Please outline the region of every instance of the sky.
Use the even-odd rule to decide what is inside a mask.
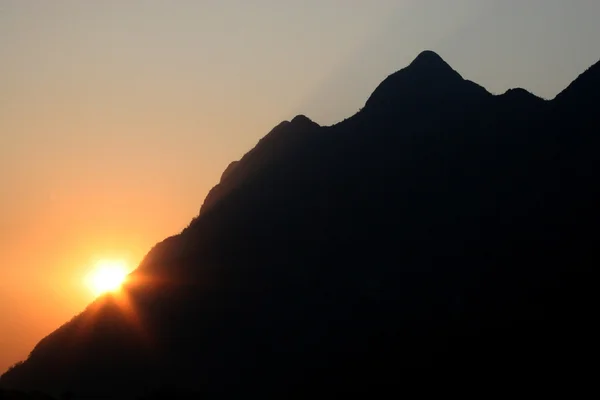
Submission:
[[[324,126],[345,119],[361,108],[374,88],[389,74],[408,65],[423,49],[434,50],[462,75],[499,94],[512,87],[523,87],[545,99],[551,99],[587,68],[600,59],[600,0],[253,0],[106,0],[102,1],[70,0],[0,0],[0,372],[25,357],[38,341],[84,308],[95,296],[82,282],[97,259],[119,259],[134,267],[154,243],[183,229],[199,210],[205,196],[229,162],[238,159],[276,124],[303,113]]]

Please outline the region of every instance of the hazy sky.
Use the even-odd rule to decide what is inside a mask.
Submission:
[[[95,258],[119,258],[136,264],[155,242],[182,229],[198,211],[204,197],[229,162],[240,157],[277,123],[302,112],[322,124],[331,124],[356,112],[383,77],[407,65],[422,49],[434,49],[460,73],[497,94],[519,85],[545,98],[551,98],[600,57],[600,0],[214,0],[0,1],[0,371],[27,354],[39,339],[83,309],[93,296],[81,281]]]

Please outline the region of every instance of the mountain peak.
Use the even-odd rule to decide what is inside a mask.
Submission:
[[[300,114],[296,116],[291,120],[292,125],[293,124],[312,124],[315,123],[306,116],[302,114]]]
[[[475,87],[467,81],[437,54],[429,49],[422,52],[406,67],[387,77],[376,89],[368,100],[366,105],[369,109],[386,110],[393,112],[400,108],[423,106],[438,101],[441,97],[449,99],[458,95],[482,93],[486,91]]]
[[[439,64],[448,65],[438,54],[433,51],[429,50],[424,50],[415,58],[411,64],[412,65],[417,64],[415,65],[423,64],[432,65]]]
[[[407,69],[413,71],[411,72],[425,75],[426,74],[433,78],[434,77],[450,77],[455,78],[457,77],[462,78],[443,58],[436,53],[430,50],[425,50],[419,54],[407,68]]]

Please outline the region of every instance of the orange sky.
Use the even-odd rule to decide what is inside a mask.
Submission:
[[[208,190],[214,185],[229,162],[239,158],[280,121],[302,113],[325,125],[343,119],[358,110],[378,83],[389,74],[406,65],[423,49],[433,49],[461,73],[498,94],[514,86],[524,86],[543,97],[552,97],[600,56],[599,2],[550,0],[430,0],[426,2],[414,0],[308,0],[301,2],[270,0],[142,1],[0,0],[0,257],[0,370],[25,357],[39,339],[82,310],[93,296],[82,280],[97,258],[127,259],[134,266],[154,243],[181,230],[196,215]]]

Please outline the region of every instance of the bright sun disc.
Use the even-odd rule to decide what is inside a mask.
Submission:
[[[97,262],[93,271],[88,275],[87,282],[89,287],[97,296],[108,292],[114,292],[120,289],[127,277],[128,271],[125,263],[121,261],[103,260]]]

